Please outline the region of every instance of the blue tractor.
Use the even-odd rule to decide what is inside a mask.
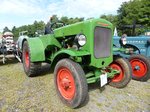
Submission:
[[[140,36],[130,37],[126,37],[126,39],[125,40],[121,40],[121,37],[115,36],[114,37],[114,55],[118,55],[120,56],[128,59],[132,67],[132,73],[133,71],[132,77],[133,79],[141,81],[147,81],[150,77],[150,36]],[[117,49],[121,49],[120,50],[118,53]]]
[[[127,41],[125,46],[123,47],[128,48],[129,52],[130,53],[141,54],[149,58],[150,58],[150,36],[136,36],[134,37],[126,37],[127,40],[125,41]],[[115,36],[114,37],[114,46],[119,47],[121,47],[120,43],[119,42],[119,41],[121,37]],[[130,56],[129,55],[125,53],[124,56],[126,57]]]

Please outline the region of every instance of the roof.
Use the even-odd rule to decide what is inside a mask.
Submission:
[[[11,32],[6,32],[2,35],[12,35],[13,37],[13,33]]]

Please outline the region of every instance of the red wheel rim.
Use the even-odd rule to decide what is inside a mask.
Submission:
[[[57,75],[57,85],[59,90],[61,94],[66,100],[70,100],[74,97],[76,88],[75,86],[75,82],[73,77],[72,74],[69,69],[62,67],[64,68],[59,69]]]
[[[122,68],[119,64],[115,63],[113,63],[109,66],[112,68],[121,72],[117,74],[113,77],[111,81],[114,82],[118,82],[122,81],[124,77],[124,73]]]
[[[29,66],[29,54],[27,50],[25,53],[25,64],[28,69]]]
[[[147,67],[145,63],[146,62],[141,61],[143,60],[138,59],[134,59],[130,61],[130,63],[132,67],[133,74],[132,75],[136,77],[140,77],[139,78],[144,76],[147,72]]]

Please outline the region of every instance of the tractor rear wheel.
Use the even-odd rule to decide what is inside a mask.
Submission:
[[[24,70],[27,76],[32,77],[38,75],[41,67],[41,63],[32,63],[31,61],[30,54],[31,56],[30,51],[30,49],[27,41],[26,40],[23,44],[23,56],[22,54],[23,66]]]
[[[110,81],[109,85],[110,85],[117,88],[122,88],[126,86],[130,81],[131,80],[131,76],[132,72],[131,67],[128,61],[127,60],[120,57],[116,57],[118,58],[114,58],[114,60],[110,65],[111,68],[115,69],[120,71],[120,73],[115,75]]]
[[[129,57],[129,61],[132,67],[132,73],[133,71],[132,78],[139,81],[147,81],[150,77],[150,60],[146,57],[142,55],[131,55],[133,56]]]
[[[88,88],[86,80],[84,71],[83,70],[79,64],[72,61],[73,60],[67,59],[61,59],[57,64],[54,71],[54,80],[57,93],[62,102],[68,106],[72,108],[75,108],[81,106],[85,101],[88,95]]]

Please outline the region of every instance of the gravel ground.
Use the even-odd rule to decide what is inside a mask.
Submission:
[[[89,85],[89,99],[88,99],[86,104],[82,107],[77,109],[71,109],[62,104],[62,103],[57,96],[54,85],[53,76],[53,74],[49,72],[50,68],[50,66],[46,64],[43,65],[42,70],[42,75],[32,78],[27,77],[24,72],[23,69],[22,64],[17,62],[11,57],[4,66],[1,61],[0,59],[0,112],[150,112],[150,79],[146,82],[140,82],[132,80],[128,85],[126,88],[120,89],[114,88],[108,85],[107,85],[103,88],[99,88],[98,84],[93,85]]]

